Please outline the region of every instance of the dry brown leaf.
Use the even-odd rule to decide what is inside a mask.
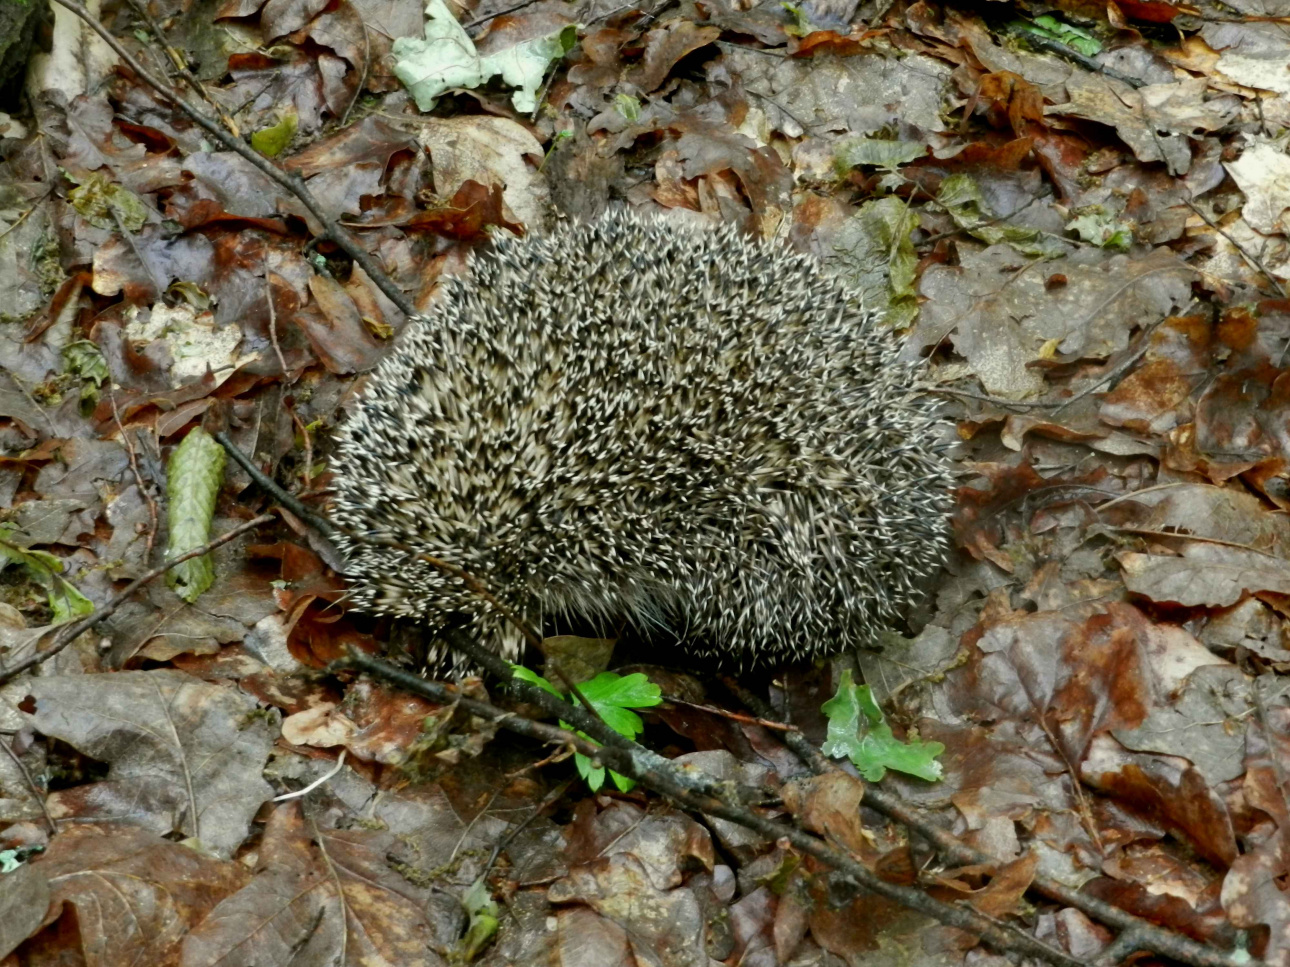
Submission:
[[[255,701],[239,692],[206,683],[178,671],[162,669],[102,675],[40,677],[27,686],[36,706],[28,721],[38,732],[61,739],[110,766],[106,781],[51,796],[51,810],[64,817],[101,822],[130,821],[160,834],[175,831],[194,838],[217,855],[230,856],[248,835],[250,820],[273,791],[260,775],[277,730],[268,717],[256,714]]]

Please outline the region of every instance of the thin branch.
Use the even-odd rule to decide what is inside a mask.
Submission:
[[[265,293],[268,307],[269,319],[269,334],[271,344],[281,368],[284,380],[288,379],[287,365],[278,340],[276,320],[276,311],[273,299],[273,292],[269,277],[270,270],[265,266]]]
[[[210,95],[197,77],[192,73],[182,52],[169,43],[162,28],[149,11],[146,3],[139,0],[126,0],[136,13],[146,24],[171,61],[176,71],[202,100],[209,104],[219,116],[230,132],[240,136],[237,124]]]
[[[141,497],[144,501],[149,512],[150,526],[147,536],[143,561],[144,566],[150,563],[155,540],[159,524],[159,512],[155,501],[145,485],[139,467],[135,445],[121,420],[114,391],[109,390],[109,399],[118,431],[126,448],[132,473]]]
[[[665,693],[662,697],[667,703],[694,709],[729,720],[762,727],[777,732],[799,731],[796,727],[771,719],[761,718],[731,711],[710,705],[691,702],[670,694]]]
[[[24,210],[17,219],[0,232],[0,240],[18,228],[53,192],[54,188],[50,187],[37,198],[30,207]]]
[[[1165,322],[1163,318],[1150,325],[1142,334],[1140,347],[1098,379],[1056,407],[1054,414],[1097,391],[1106,384],[1116,382],[1134,366],[1151,348],[1150,336]]]
[[[498,858],[523,831],[537,818],[562,798],[573,783],[573,779],[567,779],[552,789],[542,801],[535,805],[526,818],[508,830],[505,836],[494,846],[489,859],[480,875],[480,879],[486,879],[494,866]],[[525,767],[526,770],[532,767]]]
[[[335,958],[334,963],[341,964],[348,964],[347,949],[349,935],[355,928],[350,922],[350,904],[344,889],[344,884],[336,867],[327,850],[324,838],[315,821],[311,815],[309,821],[313,834],[313,841],[317,846],[334,884],[337,901],[341,908],[342,916],[342,923],[340,931],[340,949]]]
[[[112,614],[140,588],[178,564],[206,554],[251,530],[274,519],[273,514],[264,514],[242,524],[200,547],[175,558],[160,567],[154,568],[132,582],[102,606],[89,615],[73,623],[60,625],[52,643],[49,648],[38,651],[8,668],[0,669],[0,685],[5,684],[19,674],[48,660],[63,650],[83,633]]]
[[[221,444],[232,459],[250,476],[254,483],[271,496],[276,502],[326,537],[331,538],[340,532],[336,526],[304,505],[300,500],[289,493],[255,465],[251,458],[233,443],[226,433],[220,431],[213,434],[214,438]]]
[[[337,760],[332,768],[313,782],[301,789],[275,797],[270,801],[280,802],[296,798],[302,798],[327,782],[341,771],[344,765],[347,749],[342,748]]]
[[[258,485],[283,506],[328,538],[343,535],[356,543],[382,547],[402,552],[422,561],[462,582],[466,588],[486,602],[521,632],[529,644],[542,651],[542,637],[526,621],[493,595],[480,579],[457,566],[397,541],[360,534],[341,527],[313,512],[264,473],[221,431],[214,434],[215,438]]]
[[[363,66],[354,95],[340,120],[341,127],[348,126],[349,118],[362,93],[368,78],[370,68],[371,50],[369,29],[361,11],[351,3],[350,8],[356,15],[362,28],[364,41]]]
[[[230,150],[236,153],[273,181],[292,193],[324,228],[326,235],[361,267],[388,298],[408,316],[418,315],[414,304],[377,265],[375,261],[350,232],[328,215],[306,186],[298,172],[287,172],[257,152],[242,138],[231,133],[188,102],[167,83],[151,74],[121,43],[112,33],[77,0],[55,0],[90,26],[143,81],[185,113],[196,124]]]
[[[312,490],[313,484],[312,477],[313,455],[312,439],[307,426],[296,411],[294,406],[287,409],[295,426],[301,434],[304,448],[304,464],[302,473],[304,488],[307,492]]]
[[[461,26],[465,30],[469,30],[495,19],[516,12],[534,4],[540,0],[522,0],[522,2],[483,17],[471,21]]]
[[[1083,54],[1066,44],[1055,39],[1046,37],[1028,29],[1016,31],[1030,44],[1039,49],[1047,51],[1076,62],[1090,71],[1122,82],[1136,90],[1146,86],[1146,82],[1139,78],[1124,74],[1112,68],[1105,67],[1092,57]]]
[[[1052,409],[1053,415],[1096,392],[1107,383],[1116,381],[1133,367],[1150,349],[1150,336],[1164,323],[1163,317],[1143,330],[1138,348],[1097,379],[1067,399],[1060,401],[1043,400],[1034,402],[1009,400],[965,391],[941,388],[936,388],[930,391],[939,395],[947,395],[984,402],[1004,408],[1012,408],[1021,410],[1040,409]]]
[[[58,831],[55,821],[49,811],[46,800],[47,796],[36,783],[30,772],[16,751],[12,749],[10,744],[12,740],[0,741],[0,745],[10,757],[22,774],[42,812],[51,835],[56,835]]]
[[[1228,241],[1249,263],[1253,267],[1259,270],[1268,280],[1284,300],[1290,298],[1285,287],[1281,281],[1273,275],[1260,258],[1254,255],[1189,199],[1183,199],[1185,204],[1210,227]]]
[[[1211,228],[1229,242],[1248,263],[1259,271],[1271,284],[1283,300],[1290,299],[1290,295],[1282,281],[1275,276],[1260,257],[1256,256],[1189,199],[1184,199],[1184,203]],[[1290,342],[1280,353],[1277,363],[1278,367],[1284,363],[1287,353],[1290,353]]]

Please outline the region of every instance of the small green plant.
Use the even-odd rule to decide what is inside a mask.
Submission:
[[[461,899],[462,905],[469,918],[466,934],[458,940],[449,957],[450,963],[464,965],[472,962],[496,934],[499,927],[499,908],[488,889],[486,881],[482,878],[474,882]]]
[[[635,739],[643,729],[643,722],[633,709],[653,707],[661,704],[661,689],[640,672],[622,676],[612,672],[602,672],[591,679],[578,684],[578,689],[610,728],[629,739]],[[607,773],[620,791],[627,792],[635,786],[634,780],[594,764],[590,758],[575,752],[575,764],[580,775],[594,793],[602,787]],[[515,677],[560,697],[565,696],[545,678],[522,666],[512,665]],[[571,729],[570,724],[560,721],[561,728]],[[577,732],[580,737],[593,741],[583,733]]]
[[[837,758],[848,757],[869,782],[880,782],[888,768],[932,781],[940,780],[943,768],[936,758],[945,749],[940,742],[902,741],[895,737],[868,685],[854,685],[849,670],[844,670],[836,694],[821,707],[828,719],[827,737],[822,747],[824,754]]]
[[[63,348],[64,372],[82,379],[80,394],[83,413],[92,411],[97,402],[101,386],[110,376],[106,362],[97,345],[89,340],[82,339],[71,342]]]

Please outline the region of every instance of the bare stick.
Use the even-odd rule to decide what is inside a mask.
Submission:
[[[149,571],[129,584],[105,604],[89,615],[71,624],[60,625],[52,643],[49,648],[38,651],[8,668],[0,670],[0,685],[5,684],[17,675],[42,663],[62,651],[78,637],[96,624],[112,614],[138,589],[178,564],[203,555],[233,540],[240,535],[274,519],[273,514],[264,514],[237,526],[219,537],[160,566]]]
[[[1290,298],[1285,287],[1279,279],[1270,271],[1261,258],[1257,257],[1189,199],[1184,199],[1184,203],[1211,228],[1229,242],[1248,263],[1259,271],[1270,282],[1282,299]]]
[[[139,492],[149,511],[150,525],[147,537],[143,562],[145,566],[150,562],[158,527],[159,515],[156,503],[147,489],[139,468],[136,451],[134,443],[121,420],[114,393],[109,391],[109,399],[116,424],[128,453],[130,466]]]
[[[278,341],[276,322],[276,312],[273,300],[273,292],[268,276],[270,270],[265,266],[265,291],[269,315],[269,334],[271,343],[281,368],[284,381],[288,376],[286,362]]]
[[[46,801],[46,795],[37,784],[19,755],[10,747],[11,737],[0,741],[0,745],[10,757],[22,774],[41,810],[51,835],[56,835],[58,831],[55,821],[49,811]]]
[[[210,96],[203,85],[192,73],[182,52],[169,43],[162,28],[147,9],[146,3],[139,0],[126,0],[136,13],[146,24],[171,61],[176,71],[202,100],[211,106],[232,133],[240,136],[236,123]]]

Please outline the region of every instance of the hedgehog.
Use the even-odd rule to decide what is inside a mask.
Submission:
[[[373,613],[417,619],[436,630],[464,622],[480,642],[513,662],[521,653],[524,637],[496,607],[425,555],[466,572],[533,628],[574,619],[603,630],[630,626],[645,638],[678,642],[689,653],[731,670],[867,647],[903,616],[948,552],[951,478],[943,425],[915,366],[896,362],[897,342],[857,295],[809,256],[739,233],[615,209],[589,222],[565,222],[545,236],[501,237],[471,257],[467,276],[445,280],[432,311],[409,321],[337,433],[333,511],[355,606]]]

